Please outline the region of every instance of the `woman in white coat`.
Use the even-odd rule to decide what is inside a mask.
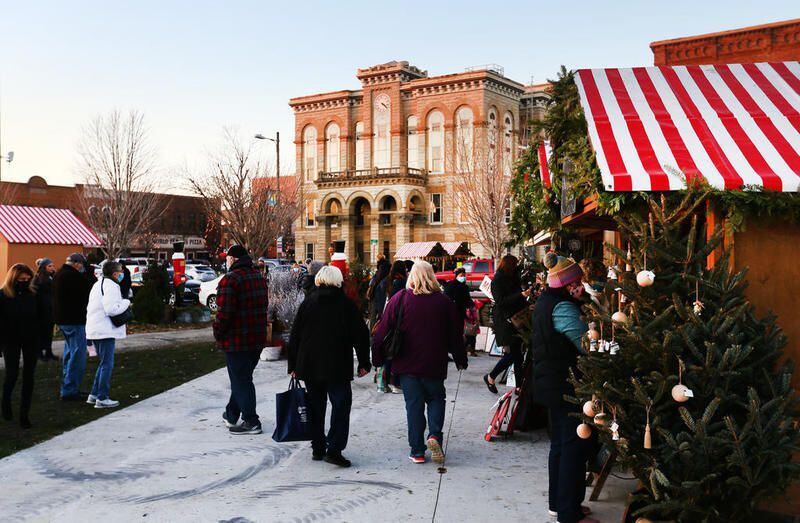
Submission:
[[[94,404],[95,408],[108,408],[117,407],[120,403],[109,398],[110,380],[114,364],[115,341],[126,337],[126,328],[124,324],[118,327],[113,324],[111,318],[125,313],[130,308],[130,300],[122,298],[119,284],[124,276],[122,265],[112,261],[107,261],[102,267],[103,277],[95,283],[90,293],[87,311],[86,334],[87,339],[92,340],[100,359],[91,392],[86,403]]]

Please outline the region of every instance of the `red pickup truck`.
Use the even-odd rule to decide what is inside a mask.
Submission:
[[[474,259],[461,264],[466,271],[467,283],[471,290],[478,290],[481,283],[486,275],[492,279],[495,271],[494,264],[494,260],[490,259]],[[445,283],[454,279],[454,271],[448,271],[438,272],[434,275],[440,283]]]

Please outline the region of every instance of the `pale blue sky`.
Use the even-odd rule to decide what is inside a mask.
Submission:
[[[553,77],[561,64],[573,67],[652,65],[651,41],[800,17],[797,0],[752,2],[707,0],[530,2],[342,1],[265,2],[245,1],[40,1],[0,0],[0,102],[2,106],[2,151],[15,150],[16,158],[11,165],[3,164],[3,179],[25,180],[34,174],[44,176],[50,183],[74,184],[75,147],[82,127],[93,115],[116,108],[144,111],[164,171],[185,165],[197,166],[219,143],[223,126],[238,128],[243,136],[281,131],[283,169],[294,165],[293,116],[286,102],[291,97],[339,89],[358,89],[355,69],[393,60],[407,60],[434,75],[452,73],[476,64],[499,63],[511,79],[526,83]],[[262,142],[266,153],[273,151],[271,143]]]

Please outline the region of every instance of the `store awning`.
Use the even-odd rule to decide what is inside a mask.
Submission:
[[[68,209],[41,208],[35,207],[0,205],[0,234],[11,244],[45,244],[95,246],[100,245],[101,241],[94,232],[85,225]]]
[[[413,242],[405,244],[398,249],[394,256],[395,259],[428,259],[432,258],[439,259],[450,257],[467,257],[472,255],[466,242],[437,242]]]
[[[413,242],[411,243],[407,243],[400,247],[394,255],[395,259],[405,259],[422,258],[427,256],[439,242]]]
[[[467,242],[440,242],[441,245],[447,253],[451,256],[456,256],[465,257],[472,256],[472,252],[470,250]]]
[[[592,145],[595,151],[605,189],[609,191],[658,191],[684,188],[686,181],[702,178],[718,189],[738,189],[756,186],[775,191],[796,192],[800,183],[800,62],[770,63],[579,70],[576,79]]]

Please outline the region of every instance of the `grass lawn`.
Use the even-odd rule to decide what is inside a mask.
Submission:
[[[59,399],[61,368],[60,362],[38,362],[35,375],[34,397],[30,417],[34,428],[27,430],[20,429],[18,420],[21,383],[21,370],[13,396],[14,420],[10,422],[0,419],[0,458],[14,453],[108,414],[116,410],[133,404],[225,366],[223,354],[214,349],[213,342],[149,350],[115,353],[115,366],[111,380],[110,398],[120,401],[118,409],[96,409],[82,402],[64,402]],[[89,358],[81,389],[88,392],[91,388],[98,358]],[[0,379],[4,379],[5,371],[0,369]]]

